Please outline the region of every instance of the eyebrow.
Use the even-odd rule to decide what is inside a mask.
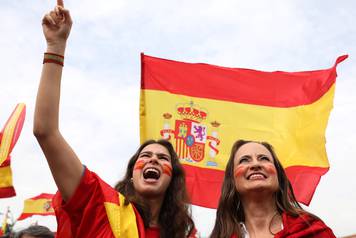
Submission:
[[[151,155],[154,153],[150,151],[143,151],[145,152],[140,152],[139,156],[140,155],[147,154]]]
[[[150,151],[146,151],[142,152],[138,155],[140,156],[141,155],[145,155],[146,154],[152,156],[154,153]],[[171,156],[167,154],[163,153],[155,153],[157,156],[164,157],[162,156],[166,157],[171,158]]]
[[[257,158],[263,157],[267,157],[270,158],[272,157],[266,154],[257,154]],[[243,156],[239,157],[239,159],[246,158],[244,157],[250,158],[253,156],[249,154],[245,154],[247,155],[241,155]]]

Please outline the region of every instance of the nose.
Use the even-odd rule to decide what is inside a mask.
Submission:
[[[257,159],[255,159],[251,162],[250,167],[250,169],[253,170],[260,170],[262,167],[260,163]]]
[[[154,164],[158,164],[158,156],[155,154],[153,154],[149,159],[148,163]]]

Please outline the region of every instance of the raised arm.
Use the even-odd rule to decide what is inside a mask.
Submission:
[[[68,200],[73,194],[80,181],[83,171],[83,167],[79,159],[60,133],[58,123],[59,117],[60,86],[62,73],[61,56],[64,56],[67,40],[71,29],[72,23],[71,17],[69,11],[64,8],[63,0],[57,0],[57,5],[54,10],[45,15],[42,21],[43,32],[47,43],[47,54],[44,61],[40,83],[37,95],[34,119],[34,134],[38,141],[44,153],[58,188],[61,193],[64,200]]]

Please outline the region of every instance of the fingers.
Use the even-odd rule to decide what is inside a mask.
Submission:
[[[56,25],[56,22],[55,21],[50,14],[46,14],[43,18],[42,20],[42,24],[49,25]]]
[[[63,7],[64,7],[64,3],[63,0],[57,0],[57,5]]]
[[[72,24],[72,20],[69,11],[63,7],[63,0],[57,0],[57,6],[55,6],[54,10],[45,15],[42,20],[42,24],[44,24],[50,26],[55,26],[59,27],[63,25],[62,24],[69,26],[73,25]]]
[[[60,6],[56,6],[55,8],[55,12],[58,17],[61,18],[62,21],[71,23],[72,21],[69,11],[69,10],[66,9]]]
[[[59,23],[65,21],[65,16],[62,10],[57,9],[58,5],[55,10],[50,12],[46,14],[42,20],[42,24],[50,25],[54,26],[58,26]]]

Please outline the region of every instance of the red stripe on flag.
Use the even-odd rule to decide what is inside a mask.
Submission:
[[[187,191],[190,196],[191,204],[198,204],[201,206],[211,208],[217,208],[218,203],[220,196],[222,183],[224,178],[224,171],[197,167],[184,164],[183,165],[186,175],[186,181]]]
[[[322,175],[324,175],[330,168],[313,167],[305,166],[291,166],[285,169],[287,175],[292,185],[297,201],[302,203],[306,205],[309,205],[314,193]]]
[[[0,165],[0,169],[2,167],[6,167],[11,165],[11,157],[12,156],[8,155],[6,160]]]
[[[188,194],[190,194],[190,199],[192,204],[198,204],[201,206],[211,208],[217,208],[218,203],[220,196],[222,184],[224,177],[224,171],[202,168],[191,166],[185,164],[183,165],[186,175],[186,182]],[[298,201],[308,206],[322,175],[323,175],[327,172],[329,168],[302,166],[292,166],[285,169],[287,175],[292,185],[296,197]]]
[[[16,193],[14,187],[6,187],[4,188],[0,188],[0,198],[4,198],[16,196]]]
[[[17,218],[18,221],[23,220],[27,218],[35,215],[46,216],[53,216],[56,214],[53,212],[51,213],[22,213],[19,218]]]
[[[46,199],[53,199],[54,195],[54,194],[43,193],[39,195],[29,199],[31,199],[31,200]]]
[[[141,54],[141,88],[146,89],[166,91],[173,94],[180,94],[189,96],[242,103],[270,106],[279,107],[290,107],[311,104],[317,100],[328,91],[335,81],[337,64],[346,59],[347,55],[339,56],[332,68],[321,70],[294,72],[285,72],[281,71],[267,72],[248,69],[223,67],[200,63],[187,63],[153,57]]]

